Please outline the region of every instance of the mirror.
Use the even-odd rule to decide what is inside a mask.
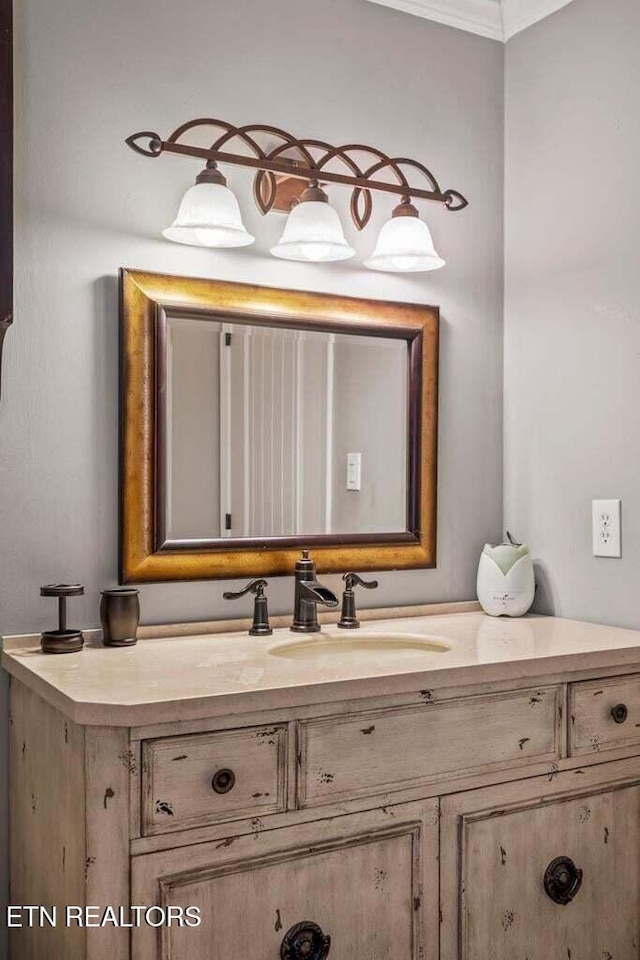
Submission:
[[[122,271],[121,581],[126,582],[263,575],[290,571],[301,546],[312,547],[319,571],[434,565],[435,559],[435,482],[438,310],[420,305],[388,303]]]
[[[159,502],[167,540],[315,536],[323,534],[396,533],[407,531],[409,350],[404,339],[228,322],[205,316],[197,319],[169,316],[166,328],[166,400],[161,428],[165,437],[164,492]]]

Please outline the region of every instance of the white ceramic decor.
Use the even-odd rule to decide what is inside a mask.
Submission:
[[[478,599],[485,612],[492,616],[522,616],[530,609],[534,598],[535,586],[533,564],[529,547],[525,544],[503,544],[495,546],[486,543],[480,558],[477,580],[477,591]]]

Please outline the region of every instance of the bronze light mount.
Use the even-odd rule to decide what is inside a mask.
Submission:
[[[351,187],[350,214],[357,229],[362,230],[370,220],[373,206],[372,191],[400,196],[404,214],[417,215],[410,200],[420,199],[441,203],[450,211],[460,211],[468,205],[468,201],[459,191],[452,189],[443,190],[430,170],[420,162],[407,158],[388,156],[376,148],[359,144],[351,144],[336,147],[318,139],[298,139],[280,128],[261,124],[238,127],[223,121],[206,118],[198,118],[181,125],[165,141],[154,131],[142,131],[127,137],[126,142],[134,151],[144,156],[154,158],[166,153],[202,159],[207,162],[207,170],[216,172],[218,163],[241,166],[256,170],[254,181],[254,198],[259,209],[265,215],[272,210],[288,210],[298,200],[305,186],[316,189],[320,181]],[[196,128],[211,128],[224,131],[207,147],[196,146],[184,141],[185,136]],[[265,150],[256,139],[256,134],[277,141],[276,147]],[[391,174],[396,182],[381,181],[376,175],[384,171]],[[353,154],[370,156],[372,162],[366,165],[356,161]],[[417,186],[410,182],[409,173],[419,176],[425,185]],[[347,172],[337,172],[328,166],[340,162]],[[251,154],[232,152],[242,145]]]

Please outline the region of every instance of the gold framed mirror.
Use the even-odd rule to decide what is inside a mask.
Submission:
[[[125,270],[121,270],[120,409],[120,578],[123,583],[207,579],[290,574],[302,547],[311,547],[319,572],[433,567],[436,559],[438,308],[419,304],[387,302]]]

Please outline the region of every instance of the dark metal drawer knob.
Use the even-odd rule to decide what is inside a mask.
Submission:
[[[628,717],[628,709],[626,704],[620,703],[611,708],[611,715],[615,723],[620,724],[624,723]]]
[[[212,779],[212,789],[219,794],[225,794],[232,790],[236,781],[235,773],[230,769],[225,768],[220,770],[215,773]]]
[[[571,902],[577,894],[582,884],[583,873],[569,857],[557,857],[549,864],[544,875],[544,889],[551,900],[560,905],[565,905]]]
[[[310,921],[303,921],[291,927],[284,936],[280,950],[280,960],[325,960],[330,951],[331,939],[329,935],[325,935],[318,925]]]

